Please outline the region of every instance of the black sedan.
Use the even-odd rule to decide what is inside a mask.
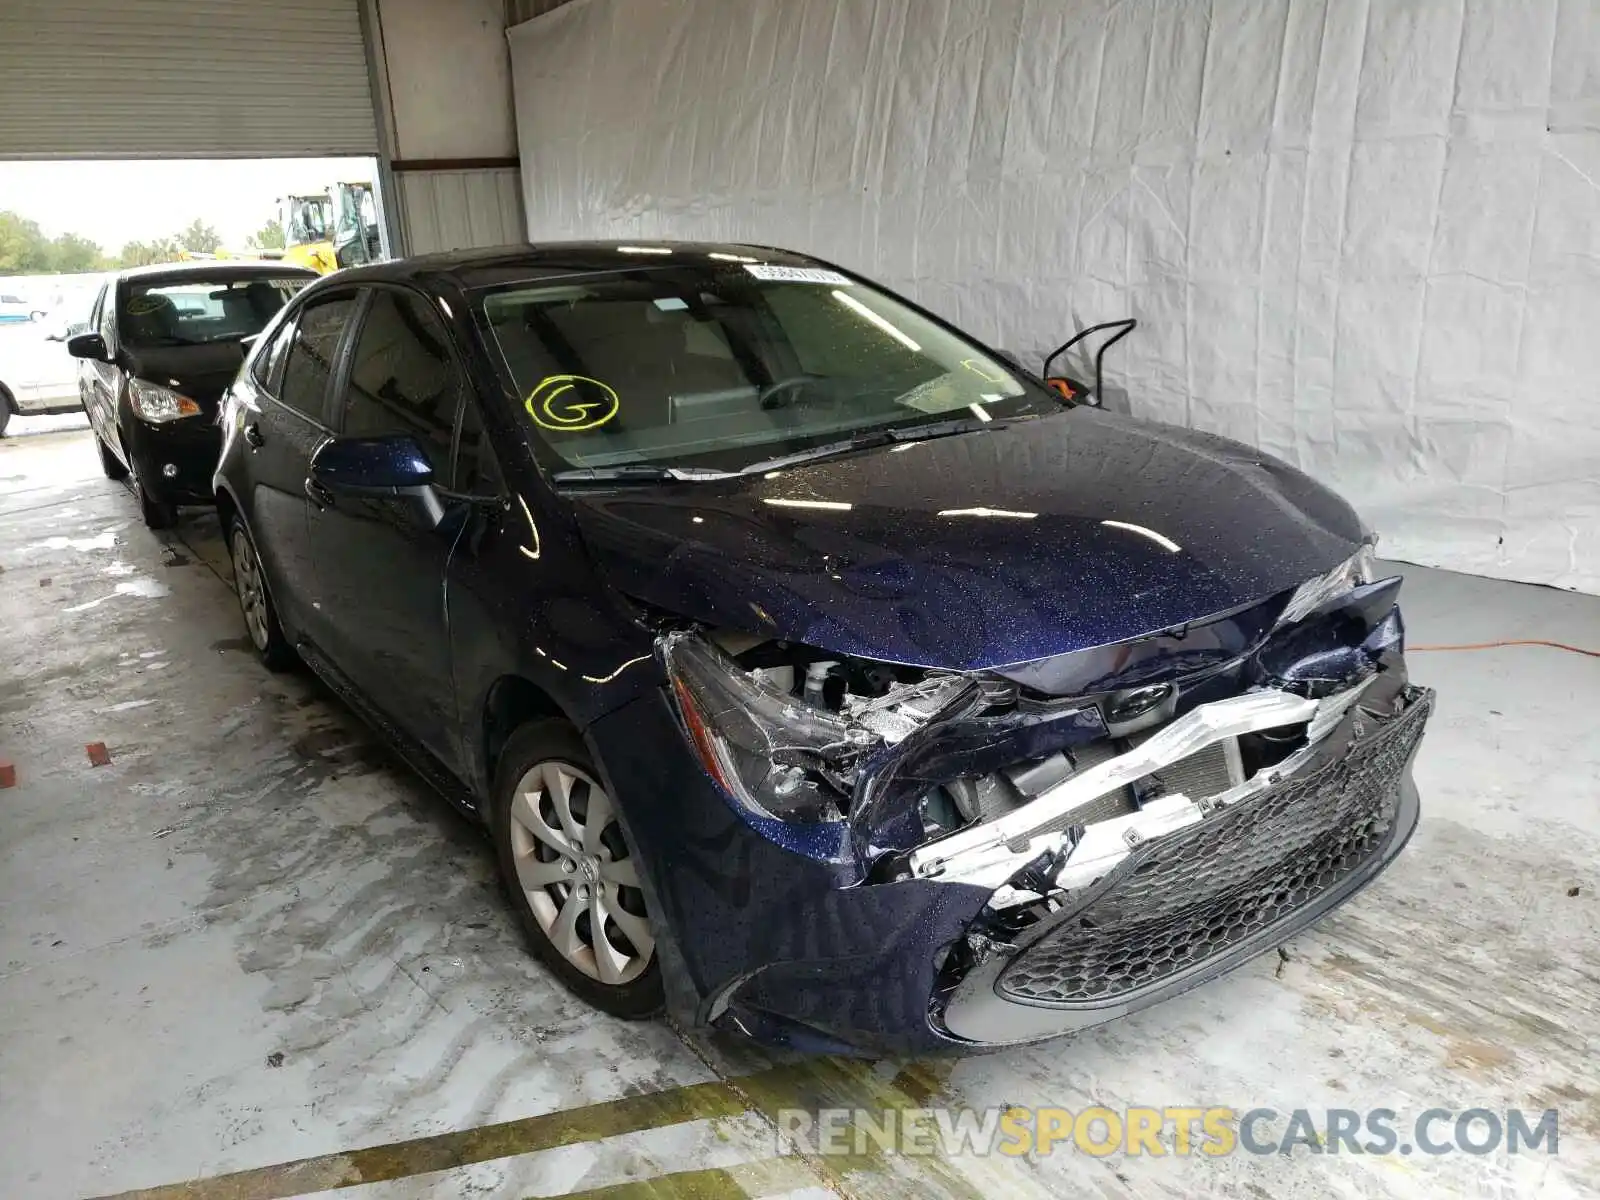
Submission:
[[[211,478],[222,443],[215,421],[218,402],[238,371],[245,346],[302,286],[318,277],[314,272],[277,263],[205,261],[133,269],[110,276],[94,303],[87,330],[68,339],[67,351],[80,360],[79,393],[95,434],[104,472],[114,480],[132,475],[143,518],[152,529],[170,525],[180,504],[212,504]]]

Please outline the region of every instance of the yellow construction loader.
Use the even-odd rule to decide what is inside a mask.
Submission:
[[[366,182],[340,182],[330,186],[324,193],[283,196],[279,201],[279,218],[285,237],[284,261],[326,274],[339,268],[376,261],[381,255],[376,200],[371,183]]]

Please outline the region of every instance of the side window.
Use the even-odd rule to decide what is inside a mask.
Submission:
[[[482,425],[480,412],[476,402],[469,397],[462,406],[461,421],[455,461],[454,490],[470,496],[499,496],[503,491],[503,481],[497,462]]]
[[[442,477],[448,472],[452,435],[462,388],[443,324],[421,298],[390,289],[375,290],[351,363],[341,434],[354,437],[413,436]]]
[[[118,286],[117,281],[111,281],[105,287],[98,302],[94,324],[95,329],[101,334],[108,348],[115,349],[115,324],[114,319],[116,290]]]
[[[294,336],[295,320],[290,318],[276,331],[271,342],[257,353],[252,362],[252,376],[259,387],[270,394],[276,395],[281,380],[284,360]]]
[[[325,420],[326,394],[342,334],[355,309],[355,295],[344,295],[313,303],[301,310],[294,324],[286,355],[278,397],[282,403],[317,421]]]

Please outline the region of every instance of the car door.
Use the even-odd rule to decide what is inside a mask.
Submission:
[[[326,631],[307,524],[309,463],[317,448],[329,438],[329,395],[345,339],[356,313],[358,294],[353,290],[327,292],[310,299],[274,333],[274,341],[255,361],[256,370],[243,393],[240,436],[245,448],[245,470],[248,480],[247,517],[284,628],[291,638],[320,644]]]
[[[92,363],[85,360],[75,360],[75,365],[80,399],[93,431],[101,437],[101,415],[92,401],[90,384]],[[97,293],[86,322],[82,328],[81,332],[95,332],[99,330],[101,314],[108,288],[107,284],[102,284]]]
[[[89,331],[100,333],[109,361],[79,360],[80,393],[92,427],[102,442],[113,450],[122,461],[127,462],[127,455],[122,448],[116,417],[116,411],[121,385],[121,373],[115,365],[116,345],[115,313],[117,282],[114,278],[102,288],[91,317]]]
[[[338,437],[368,439],[410,437],[432,465],[446,513],[437,527],[419,519],[416,505],[400,497],[322,492],[309,511],[309,526],[327,627],[326,653],[340,673],[407,735],[453,771],[459,767],[444,590],[445,566],[469,504],[451,496],[451,448],[465,377],[445,325],[426,296],[399,287],[373,287],[335,392]]]

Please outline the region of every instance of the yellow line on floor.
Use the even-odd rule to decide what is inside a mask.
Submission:
[[[749,1197],[771,1195],[827,1185],[798,1158],[775,1158],[720,1168],[669,1173],[649,1179],[638,1180],[567,1194],[558,1200],[745,1200]]]
[[[345,1152],[333,1153],[209,1178],[120,1193],[104,1200],[273,1200],[379,1182],[391,1181],[495,1159],[531,1153],[701,1119],[742,1115],[747,1107],[737,1091],[723,1081],[714,1081],[593,1104],[568,1110]]]
[[[103,1197],[98,1200],[274,1200],[406,1178],[698,1120],[734,1117],[753,1111],[774,1124],[781,1109],[907,1109],[927,1104],[942,1092],[951,1066],[948,1062],[910,1063],[891,1079],[867,1060],[815,1057],[725,1080],[716,1080],[504,1122]],[[925,1194],[976,1200],[991,1194],[1040,1195],[1012,1173],[1013,1164],[966,1159],[960,1167],[937,1157],[906,1158],[869,1149],[866,1153],[841,1156],[816,1165],[806,1183],[863,1180],[862,1194],[878,1194],[886,1183]],[[599,1191],[596,1196],[624,1198],[699,1194],[713,1200],[746,1193],[709,1190],[731,1183],[746,1188],[753,1163],[725,1169],[731,1180],[712,1180],[713,1172],[686,1172],[701,1192]],[[639,1186],[674,1187],[678,1184],[637,1180]]]

